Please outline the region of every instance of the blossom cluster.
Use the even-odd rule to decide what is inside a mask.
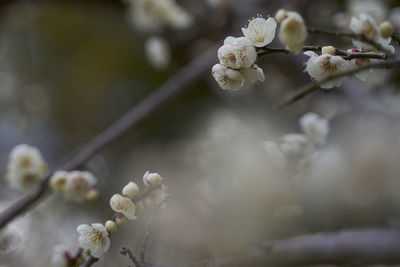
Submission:
[[[307,35],[307,31],[302,17],[297,12],[288,12],[280,10],[276,16],[277,20],[276,22],[274,18],[265,19],[259,15],[259,16],[250,20],[247,27],[241,28],[244,36],[236,38],[230,36],[225,39],[223,46],[218,49],[218,55],[219,63],[214,65],[212,69],[212,75],[222,89],[237,90],[242,87],[246,83],[251,84],[257,81],[263,82],[265,77],[262,69],[255,64],[257,57],[257,52],[272,42],[275,37],[277,22],[281,24],[279,36],[281,42],[285,44],[288,49],[296,53],[300,52]]]
[[[97,180],[93,174],[87,171],[73,171],[69,172],[63,171],[57,171],[50,177],[50,186],[53,191],[59,193],[63,194],[67,200],[79,203],[85,200],[85,199],[91,201],[98,199],[98,191],[92,187],[97,183]]]
[[[114,217],[104,223],[82,224],[77,227],[77,231],[79,234],[79,246],[89,255],[96,258],[100,257],[109,249],[110,243],[110,236],[117,232],[117,226],[120,225],[126,221],[126,219],[131,220],[136,219],[136,211],[144,208],[156,205],[162,206],[168,196],[167,188],[163,183],[163,178],[157,173],[146,172],[143,177],[143,182],[146,188],[143,193],[140,193],[140,189],[138,185],[132,181],[123,187],[121,194],[114,194],[110,199],[110,206],[112,210],[116,212]],[[69,257],[64,257],[66,263]]]
[[[296,12],[281,9],[275,14],[275,19],[271,18],[265,19],[260,16],[251,20],[247,28],[241,28],[244,36],[239,38],[229,37],[226,38],[223,46],[219,48],[218,53],[219,64],[214,65],[212,69],[212,75],[222,89],[236,90],[242,87],[245,82],[252,84],[256,81],[264,81],[264,74],[261,68],[254,64],[257,58],[257,52],[267,49],[266,45],[273,41],[277,24],[280,24],[279,37],[281,42],[285,45],[287,50],[296,54],[307,49],[303,45],[307,37],[307,28],[301,15]],[[393,28],[387,20],[379,25],[372,16],[360,13],[358,17],[353,17],[349,26],[350,30],[358,36],[362,36],[363,40],[352,40],[354,47],[338,55],[336,54],[337,50],[331,46],[327,46],[323,47],[320,55],[313,51],[307,51],[303,53],[310,58],[307,60],[305,71],[310,75],[313,80],[319,82],[332,76],[370,63],[378,62],[380,60],[366,57],[347,59],[346,56],[363,52],[375,51],[378,46],[384,53],[394,54],[394,48],[390,45]],[[340,85],[346,77],[340,77],[321,84],[320,87],[328,89]],[[372,70],[366,70],[355,74],[356,77],[363,81],[367,79]]]
[[[271,141],[264,142],[264,147],[268,154],[272,163],[278,167],[282,167],[286,166],[288,157],[311,154],[318,145],[324,144],[329,133],[329,123],[327,119],[321,118],[317,113],[307,113],[300,118],[299,123],[303,133],[290,133],[282,136],[282,141],[281,145]]]

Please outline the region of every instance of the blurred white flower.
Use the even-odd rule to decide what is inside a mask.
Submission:
[[[144,174],[143,179],[143,181],[146,187],[156,187],[161,186],[163,179],[158,173],[151,173],[148,171]]]
[[[160,205],[161,203],[161,208],[164,209],[166,208],[166,203],[162,203],[165,202],[169,195],[168,190],[167,192],[168,187],[166,185],[162,184],[160,189],[153,191],[153,195],[154,199],[156,205]]]
[[[52,267],[69,267],[70,265],[70,259],[71,253],[69,249],[69,248],[64,245],[60,244],[53,247],[53,251],[52,255],[51,260]]]
[[[240,71],[242,73],[245,80],[249,85],[258,81],[263,82],[265,81],[265,76],[263,70],[255,64],[254,64],[249,68],[245,68]]]
[[[229,36],[224,41],[224,45],[218,49],[218,57],[221,64],[225,66],[233,69],[248,68],[253,65],[257,58],[257,54],[255,48],[252,44],[247,38],[243,37],[236,38]]]
[[[253,45],[257,47],[262,47],[267,45],[272,42],[275,36],[276,27],[277,25],[274,18],[268,18],[267,20],[261,17],[257,17],[250,20],[247,28],[242,28],[242,32],[247,39],[250,40]]]
[[[90,172],[84,171],[73,171],[68,174],[68,177],[64,192],[67,199],[73,201],[77,202],[81,202],[86,199],[85,198],[87,193],[96,183],[97,182],[95,177]]]
[[[50,181],[50,185],[51,189],[55,192],[62,192],[65,190],[68,179],[68,177],[69,173],[65,171],[57,171],[51,176]]]
[[[136,219],[135,212],[136,214],[136,207],[134,203],[127,197],[125,197],[119,194],[115,194],[111,197],[110,201],[110,205],[111,207],[115,212],[123,214],[127,219],[132,220]]]
[[[316,143],[325,143],[327,135],[328,135],[329,131],[329,125],[328,120],[321,118],[318,114],[312,113],[307,113],[301,117],[299,121],[301,127],[303,131],[310,139],[311,140]]]
[[[318,56],[315,52],[307,51],[303,53],[311,58],[307,62],[305,71],[316,81],[320,81],[330,76],[344,71],[348,69],[349,63],[340,56],[334,56],[329,54],[325,54]],[[328,89],[336,86],[340,86],[342,82],[346,77],[338,78],[324,83],[319,87]]]
[[[37,148],[25,144],[21,144],[16,146],[11,150],[7,167],[7,172],[6,177],[11,186],[16,188],[20,190],[26,190],[31,188],[45,177],[46,171],[46,164],[40,152]]]
[[[295,53],[298,53],[302,51],[304,43],[307,37],[307,30],[303,19],[300,14],[296,12],[292,12],[288,11],[280,26],[279,37],[282,43],[286,45],[287,49]]]
[[[194,20],[192,15],[187,12],[177,4],[175,0],[131,0],[126,2],[130,5],[129,12],[129,17],[132,22],[135,26],[141,30],[146,31],[150,30],[155,31],[159,30],[163,25],[168,25],[174,28],[179,29],[185,29],[191,26]]]
[[[108,249],[110,245],[110,240],[108,236],[108,233],[106,229],[103,224],[97,223],[90,225],[85,224],[79,225],[77,228],[78,233],[80,234],[79,239],[79,246],[85,251],[90,253],[93,257],[98,258],[102,256]]]
[[[148,38],[145,43],[145,50],[147,59],[152,66],[158,70],[162,70],[169,66],[171,56],[170,47],[167,41],[164,39],[158,36],[154,36],[149,38]]]
[[[137,184],[133,182],[130,182],[123,188],[122,193],[123,195],[131,199],[133,199],[137,196],[139,195],[140,190]]]
[[[349,67],[352,68],[357,68],[363,65],[378,61],[376,59],[362,58],[356,58],[349,61]],[[358,79],[362,81],[366,81],[371,73],[375,70],[371,68],[354,74]],[[358,49],[352,48],[354,49],[348,49],[347,52],[352,53],[357,53],[362,52]]]
[[[394,48],[390,45],[391,37],[385,38],[382,37],[379,26],[373,18],[369,15],[361,13],[363,14],[359,14],[359,17],[352,17],[349,27],[355,34],[361,34],[370,40],[374,41],[382,46],[392,53],[394,52]],[[372,49],[375,48],[371,45],[357,40],[353,40],[353,45],[361,49]]]
[[[388,9],[386,1],[378,0],[352,0],[348,1],[348,6],[347,8],[351,16],[357,16],[362,13],[368,14],[378,21],[381,22],[386,19]]]
[[[287,163],[286,157],[285,156],[280,148],[276,143],[269,141],[265,141],[264,143],[263,141],[263,146],[269,157],[269,158],[275,166],[281,167],[285,167]]]
[[[309,143],[309,141],[306,135],[302,134],[292,133],[288,134],[286,134],[282,136],[283,143],[281,145],[281,149],[285,156],[286,155],[292,155],[304,153],[308,151]]]
[[[244,78],[242,74],[242,73],[237,70],[231,69],[225,66],[220,64],[217,64],[213,66],[212,70],[212,74],[214,78],[218,83],[221,88],[227,90],[237,90],[241,88],[244,84]]]

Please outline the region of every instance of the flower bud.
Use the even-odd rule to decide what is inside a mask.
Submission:
[[[51,176],[50,181],[50,185],[51,189],[55,192],[60,192],[64,191],[67,183],[68,176],[68,172],[64,171],[57,171]]]
[[[307,30],[303,19],[299,13],[295,12],[291,12],[289,11],[284,19],[281,24],[280,28],[279,37],[282,43],[286,45],[287,49],[294,53],[298,53],[302,51],[304,42],[307,37]]]
[[[389,21],[384,21],[386,22],[381,23],[379,26],[381,34],[383,38],[389,38],[393,33],[393,27]]]
[[[97,201],[99,198],[100,194],[98,190],[96,189],[90,189],[86,194],[85,198],[87,198],[85,199],[91,202]]]
[[[122,194],[125,196],[126,196],[131,199],[134,199],[139,194],[140,190],[137,184],[133,182],[129,182],[122,190]]]
[[[151,173],[148,171],[144,174],[143,179],[143,181],[147,188],[148,187],[156,187],[161,185],[163,178],[157,173]]]
[[[105,224],[105,227],[108,233],[110,234],[114,234],[117,230],[117,225],[114,221],[110,220],[107,220]]]
[[[326,54],[335,55],[336,53],[336,49],[332,46],[323,46],[321,50],[322,54]]]
[[[286,10],[282,9],[280,9],[280,11],[279,9],[275,15],[275,19],[278,24],[279,24],[285,19],[287,15]]]
[[[114,194],[111,198],[110,201],[110,205],[112,209],[116,212],[121,213],[130,220],[136,219],[135,213],[136,211],[136,207],[134,203],[127,197],[122,196],[118,194]]]

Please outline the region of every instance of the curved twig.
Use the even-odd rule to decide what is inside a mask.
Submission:
[[[320,85],[333,80],[339,78],[351,75],[368,69],[379,68],[389,68],[394,67],[400,65],[400,58],[396,58],[394,59],[385,61],[385,62],[372,63],[363,65],[360,67],[352,69],[332,75],[324,79],[317,82],[312,82],[302,87],[298,91],[291,95],[278,105],[278,108],[282,108],[288,105],[293,103],[309,94],[318,89]]]

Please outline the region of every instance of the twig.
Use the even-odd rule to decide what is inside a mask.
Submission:
[[[349,60],[357,58],[363,58],[382,59],[386,59],[389,57],[385,54],[369,52],[348,52],[344,50],[337,48],[335,48],[336,55],[342,56],[344,59]],[[285,48],[275,48],[263,47],[257,52],[258,56],[260,56],[277,53],[281,53],[288,54],[292,52]],[[321,46],[304,46],[302,51],[308,51],[321,52],[322,48]]]
[[[121,254],[125,256],[128,255],[129,259],[133,262],[136,267],[142,267],[142,265],[136,257],[129,248],[123,247],[122,246],[121,253]]]
[[[357,68],[352,69],[335,74],[317,82],[312,82],[302,87],[298,91],[291,95],[281,103],[278,106],[278,108],[282,108],[304,97],[314,91],[318,89],[320,85],[333,80],[339,78],[351,75],[368,69],[379,68],[389,68],[397,66],[400,64],[400,58],[397,58],[383,62],[373,63],[363,65]]]
[[[312,27],[308,27],[307,29],[309,33],[320,34],[338,36],[347,37],[361,41],[367,43],[371,45],[375,48],[383,52],[388,55],[389,55],[393,54],[387,49],[380,44],[375,42],[375,41],[369,39],[363,35],[361,34],[350,33],[333,31],[317,29]]]
[[[88,256],[85,261],[80,267],[87,267],[92,266],[96,261],[97,263],[98,259],[91,256]]]
[[[150,217],[146,226],[144,238],[142,242],[140,254],[140,260],[143,265],[146,266],[145,257],[145,251],[147,247],[148,242],[150,235],[151,226],[154,216],[156,212],[166,201],[166,199],[163,200],[163,201],[157,204],[156,205],[152,210]]]
[[[109,127],[96,136],[77,153],[64,164],[56,169],[69,171],[76,168],[86,162],[95,154],[121,136],[134,126],[145,119],[161,106],[166,103],[174,96],[185,89],[190,83],[210,68],[214,60],[217,47],[213,46],[200,55],[179,70],[150,95],[135,106]],[[35,203],[42,198],[49,189],[48,183],[50,176],[49,174],[35,192],[20,199],[0,214],[0,229],[19,215],[29,209]]]
[[[364,266],[368,264],[400,264],[400,230],[376,229],[370,229],[368,230],[363,230],[343,231],[331,233],[321,233],[289,239],[270,242],[264,244],[262,249],[255,249],[250,252],[249,259],[245,261],[219,260],[207,260],[177,264],[150,264],[151,267],[205,267],[209,266],[218,267],[232,266],[239,267],[254,266],[252,267],[265,266],[308,266],[321,264],[326,264],[360,266]]]

